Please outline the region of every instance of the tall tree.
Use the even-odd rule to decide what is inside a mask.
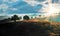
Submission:
[[[25,20],[29,20],[30,19],[29,16],[26,15],[22,18]]]
[[[16,15],[13,15],[11,19],[12,21],[13,19],[15,23],[17,19],[18,21],[19,19],[20,18]]]

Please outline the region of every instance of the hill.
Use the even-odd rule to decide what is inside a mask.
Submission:
[[[8,23],[4,22],[6,23],[0,23],[0,34],[3,36],[51,36],[49,35],[53,36],[57,36],[55,35],[59,36],[59,32],[60,34],[59,30],[60,31],[59,29],[60,27],[56,26],[50,25],[52,23],[48,22],[43,21],[45,22],[40,22],[39,20],[39,23],[37,19],[37,21],[33,20],[26,20],[22,21],[12,22],[6,22]]]

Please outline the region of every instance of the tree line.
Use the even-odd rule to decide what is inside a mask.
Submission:
[[[22,17],[18,17],[18,15],[14,15],[10,18],[7,19],[14,20],[15,23],[17,19],[18,20],[22,19]],[[23,20],[29,20],[30,19],[28,15],[24,15],[26,16],[23,16]]]

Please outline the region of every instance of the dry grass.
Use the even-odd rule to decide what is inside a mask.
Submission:
[[[39,20],[39,19],[22,20],[24,21],[16,20],[17,22],[15,23],[13,22],[13,23],[11,22],[10,23],[7,23],[6,24],[4,23],[4,25],[0,25],[0,26],[4,26],[0,28],[3,28],[2,31],[3,32],[3,29],[5,29],[4,31],[7,29],[8,31],[12,31],[12,32],[8,32],[8,33],[12,33],[13,36],[13,33],[16,33],[14,35],[17,33],[18,34],[20,35],[20,33],[23,34],[27,35],[27,34],[31,34],[32,36],[34,35],[35,36],[35,34],[37,34],[37,36],[39,35],[42,35],[42,34],[48,34],[47,32],[49,32],[50,35],[49,36],[59,36],[59,34],[57,32],[60,32],[58,31],[58,28],[55,28],[59,26],[55,26],[55,25],[60,25],[60,22],[50,22],[46,20]],[[54,30],[51,32],[52,29]],[[56,32],[57,34],[53,33]],[[6,33],[7,36],[7,33],[6,32],[4,34]],[[26,32],[29,32],[29,33],[26,33]],[[51,25],[53,25],[52,27]],[[51,26],[50,28],[49,26]],[[44,33],[42,33],[44,31]],[[22,33],[25,32],[25,33]],[[11,27],[11,26],[13,26]],[[45,32],[45,31],[47,31]],[[32,35],[32,34],[34,34]],[[54,27],[53,26],[54,26]],[[4,28],[3,28],[4,27]],[[59,27],[60,28],[60,27]],[[6,28],[6,29],[5,29]],[[9,30],[8,30],[9,29]],[[18,30],[17,30],[18,29]],[[16,30],[17,30],[17,31]],[[42,31],[43,30],[43,31]],[[14,31],[14,32],[13,31]],[[22,31],[22,32],[21,32]],[[42,32],[41,31],[42,31]],[[12,33],[13,32],[13,33]],[[2,33],[3,34],[3,33]],[[22,35],[23,36],[23,35]],[[45,36],[45,35],[44,36]]]

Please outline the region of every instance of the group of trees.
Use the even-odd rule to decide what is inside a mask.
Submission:
[[[22,17],[18,17],[18,15],[13,15],[11,18],[12,21],[13,19],[16,23],[16,20],[18,20],[22,19]],[[23,15],[23,20],[29,20],[30,19],[29,16],[25,15],[24,17]]]

